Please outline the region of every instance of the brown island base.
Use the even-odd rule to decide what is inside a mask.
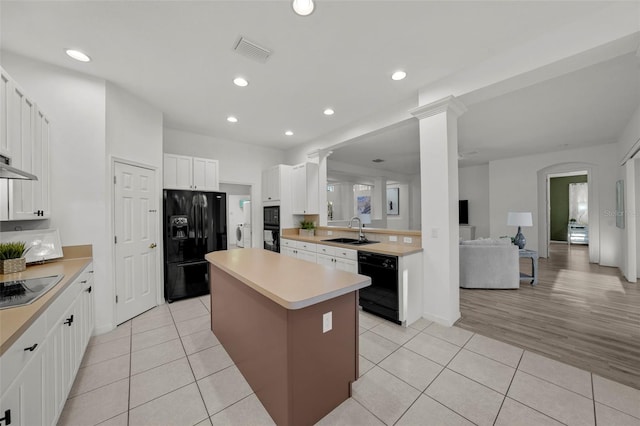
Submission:
[[[371,284],[369,277],[328,268],[261,249],[248,248],[210,253],[205,256],[210,263],[212,329],[274,421],[279,425],[312,425],[351,396],[351,383],[358,379],[358,290]]]

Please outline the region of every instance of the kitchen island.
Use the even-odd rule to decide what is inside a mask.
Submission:
[[[352,382],[358,378],[358,290],[371,284],[369,277],[328,268],[261,249],[246,249],[211,252],[205,256],[210,263],[212,329],[277,425],[301,425],[314,424],[350,396]]]

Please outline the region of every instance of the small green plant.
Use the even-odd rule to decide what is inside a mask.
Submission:
[[[315,224],[313,223],[315,222],[302,220],[301,222],[300,220],[300,227],[303,229],[311,230],[315,229]]]
[[[25,246],[26,248],[26,242],[9,242],[7,243],[0,243],[0,260],[16,259],[20,258],[24,255],[26,251]]]

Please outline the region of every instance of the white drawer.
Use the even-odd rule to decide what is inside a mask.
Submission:
[[[80,281],[81,289],[85,289],[92,285],[93,281],[94,274],[93,265],[91,262],[89,265],[87,265],[80,275],[78,279]]]
[[[296,242],[292,240],[286,239],[281,239],[281,246],[295,248],[296,246]]]
[[[357,250],[338,248],[336,248],[334,255],[335,257],[339,257],[352,260],[357,260]]]
[[[317,253],[322,254],[333,256],[336,250],[340,250],[339,249],[333,246],[329,246],[321,244],[317,244]]]
[[[301,241],[296,241],[296,248],[298,249],[316,252],[316,248],[318,246],[314,243],[309,243]]]
[[[80,276],[75,279],[52,303],[46,311],[46,324],[47,333],[53,329],[54,327],[60,320],[65,311],[71,306],[75,299],[82,289],[82,284],[81,283],[83,274],[81,272]]]
[[[3,394],[23,368],[42,348],[46,335],[46,326],[45,315],[40,315],[35,321],[0,358],[0,380],[1,390],[0,394]]]

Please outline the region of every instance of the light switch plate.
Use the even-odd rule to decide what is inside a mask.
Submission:
[[[389,241],[392,242],[397,242],[397,236],[392,236],[394,235],[390,236],[389,237]]]
[[[404,237],[403,240],[404,243],[412,243],[412,238],[410,237]]]
[[[331,330],[332,330],[332,311],[331,311],[324,314],[323,315],[323,333],[325,333]]]

